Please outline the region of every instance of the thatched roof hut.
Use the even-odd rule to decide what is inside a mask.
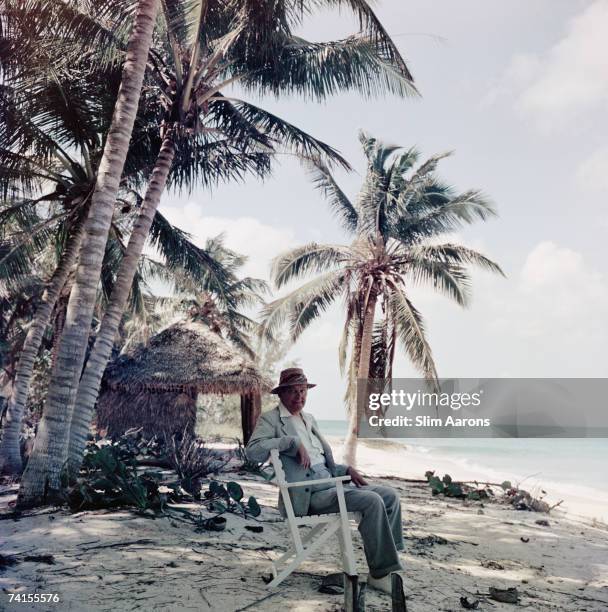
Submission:
[[[106,370],[97,409],[97,429],[107,429],[108,435],[115,436],[132,427],[142,427],[145,435],[194,430],[196,419],[196,399],[199,394],[240,394],[244,439],[248,439],[259,415],[261,393],[270,390],[270,384],[256,368],[250,359],[240,353],[229,343],[202,323],[187,321],[174,324],[152,337],[146,345],[142,345],[111,362]]]

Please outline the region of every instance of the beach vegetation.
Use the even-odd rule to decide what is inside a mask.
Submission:
[[[425,472],[425,477],[433,496],[441,495],[471,501],[482,501],[494,500],[511,505],[517,510],[523,510],[547,513],[552,509],[560,505],[561,501],[552,506],[544,499],[546,492],[542,489],[536,493],[532,493],[522,488],[518,485],[514,485],[509,481],[504,481],[500,483],[475,481],[456,481],[447,473],[441,478],[433,471],[429,470]]]
[[[242,486],[234,481],[222,482],[204,477],[222,472],[233,453],[222,453],[206,448],[202,440],[186,435],[163,440],[145,440],[134,431],[115,440],[101,439],[91,442],[86,450],[81,472],[75,482],[69,483],[64,472],[62,496],[72,511],[124,507],[148,517],[177,515],[199,529],[222,530],[225,526],[225,519],[219,520],[225,513],[233,513],[245,518],[260,516],[261,509],[254,495],[246,497]],[[198,513],[188,508],[173,508],[172,503],[189,504],[200,504]],[[201,507],[207,510],[204,516]]]

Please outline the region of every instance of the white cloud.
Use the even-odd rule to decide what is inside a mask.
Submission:
[[[579,15],[572,20],[567,35],[554,46],[540,61],[537,79],[521,94],[520,103],[525,110],[554,113],[585,110],[599,106],[608,101],[608,55],[607,51],[608,29],[608,3],[602,0],[590,5]]]
[[[582,253],[553,241],[546,240],[538,243],[530,250],[518,268],[505,279],[494,275],[475,273],[473,278],[474,294],[471,308],[465,311],[456,308],[451,304],[433,303],[422,305],[438,370],[442,376],[481,377],[509,376],[514,377],[608,377],[605,349],[608,339],[608,329],[605,322],[605,314],[608,310],[608,279]]]
[[[571,281],[583,272],[584,262],[581,254],[568,248],[559,247],[551,241],[542,241],[527,256],[521,272],[521,288],[526,292],[534,291],[554,286],[560,286],[564,279]]]
[[[487,105],[504,96],[513,97],[516,109],[524,115],[534,117],[542,127],[553,127],[565,123],[565,117],[573,118],[582,113],[602,108],[608,100],[608,2],[599,0],[587,6],[585,10],[570,21],[566,34],[552,47],[544,53],[516,54],[502,77],[481,102]]]
[[[608,147],[604,147],[595,152],[578,166],[576,173],[576,179],[579,187],[588,191],[608,192]]]
[[[480,102],[481,107],[486,107],[491,106],[499,100],[503,98],[509,98],[513,97],[515,91],[519,91],[530,84],[530,83],[537,75],[540,68],[540,58],[530,54],[516,53],[511,60],[503,75],[494,82]]]
[[[520,358],[524,364],[528,358],[536,362],[542,360],[546,366],[545,375],[551,375],[551,368],[560,364],[561,370],[553,375],[576,375],[600,367],[603,348],[607,339],[605,314],[608,310],[608,282],[601,273],[591,267],[580,253],[549,241],[543,241],[534,247],[525,260],[515,287],[509,287],[507,292],[493,298],[494,310],[501,313],[494,322],[494,329],[501,334],[512,334],[526,342],[534,342]],[[526,375],[536,375],[531,371]]]
[[[207,238],[213,237],[225,232],[225,246],[249,258],[243,269],[242,276],[251,276],[268,280],[271,260],[279,253],[293,247],[297,244],[293,230],[289,228],[276,227],[264,224],[258,220],[251,217],[242,217],[232,218],[212,216],[205,216],[201,207],[193,202],[189,202],[184,206],[180,207],[174,206],[163,208],[162,212],[172,223],[190,234],[197,245],[203,246]]]

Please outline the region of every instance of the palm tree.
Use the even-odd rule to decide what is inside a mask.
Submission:
[[[288,31],[285,26],[296,21],[310,8],[302,4],[267,7],[245,1],[232,3],[192,3],[196,33],[204,35],[201,27],[204,21],[218,24],[225,32],[227,15],[231,20],[236,7],[241,17],[241,22],[256,27],[249,27],[244,35],[237,37],[243,61],[234,63],[230,69],[242,71],[245,67],[251,72],[240,81],[243,86],[260,88],[278,93],[296,90],[322,98],[332,91],[354,85],[369,94],[382,90],[406,94],[412,92],[411,78],[405,64],[373,13],[363,0],[353,0],[348,3],[359,16],[365,36],[348,40],[341,45],[304,43],[300,47],[291,44],[290,59],[293,73],[286,72],[283,65],[282,78],[277,78],[272,69],[260,69],[276,66],[277,40]],[[88,239],[83,250],[67,313],[63,340],[59,346],[57,365],[53,372],[46,412],[51,430],[66,420],[59,413],[60,407],[67,404],[69,413],[86,346],[87,321],[93,309],[93,288],[101,257],[101,245],[107,235],[108,210],[93,205],[93,222],[89,222]],[[49,458],[47,428],[43,418],[43,439],[39,445],[41,457],[38,461],[34,450],[31,473],[40,472],[28,483],[25,478],[20,501],[28,504],[36,500],[43,484],[48,484],[51,496],[58,480],[60,457]],[[223,105],[228,113],[239,118],[256,112],[252,107]],[[191,71],[183,77],[188,91],[197,83],[198,75]],[[54,438],[54,449],[64,457],[60,435]],[[324,69],[311,78],[321,58],[325,58]],[[187,112],[190,99],[187,93],[182,100],[182,112]],[[152,9],[152,3],[140,3],[140,18],[145,10]],[[97,190],[94,202],[103,202],[104,190]],[[272,123],[274,118],[267,113],[263,120],[267,127]],[[215,92],[204,92],[202,99],[196,99],[197,104],[205,104],[205,97]],[[42,476],[43,467],[49,464],[51,476]],[[130,131],[129,121],[124,124],[123,136]],[[309,56],[308,70],[300,59]],[[106,140],[106,151],[110,150],[113,138]],[[177,7],[177,2],[165,2],[167,7]],[[102,180],[105,168],[102,162],[100,176]],[[36,461],[42,470],[34,470]],[[195,65],[194,57],[190,56],[191,65]],[[132,52],[134,44],[132,36],[130,46]],[[329,5],[341,3],[328,0]],[[105,181],[98,179],[98,187]],[[214,28],[206,28],[211,34]],[[112,180],[106,185],[112,188]],[[346,61],[353,57],[357,61]]]
[[[124,319],[113,351],[125,352],[133,343],[146,343],[151,335],[170,325],[176,319],[188,318],[204,323],[212,331],[220,335],[251,358],[257,357],[255,346],[258,340],[260,324],[247,314],[264,304],[264,297],[270,290],[265,280],[241,276],[241,270],[248,258],[226,248],[224,234],[207,240],[202,250],[215,261],[216,267],[213,271],[208,268],[199,270],[204,274],[198,279],[194,280],[184,266],[163,278],[167,283],[172,295],[164,297],[149,296],[145,297],[147,313],[145,325],[131,317]],[[161,252],[165,251],[156,225],[152,231],[151,244],[158,247]],[[176,235],[189,236],[181,230],[175,229]]]
[[[13,198],[0,208],[1,229],[0,236],[0,299],[4,322],[2,336],[5,341],[2,350],[7,357],[11,381],[8,405],[4,411],[2,438],[0,442],[0,469],[7,475],[19,475],[22,471],[19,444],[19,435],[34,365],[49,322],[53,319],[53,356],[62,330],[66,304],[69,297],[76,254],[83,232],[82,214],[77,215],[79,203],[76,193],[91,186],[91,178],[81,164],[74,158],[74,166],[82,176],[82,182],[72,181],[70,177],[57,175],[62,179],[45,191],[44,200],[50,204],[43,217],[37,214],[31,197]],[[141,325],[145,314],[141,307],[143,300],[142,293],[147,279],[159,276],[180,285],[177,279],[188,279],[188,287],[205,286],[209,268],[218,266],[213,254],[195,246],[184,233],[174,227],[158,212],[152,226],[155,243],[165,259],[164,265],[142,257],[131,290],[132,319]],[[104,258],[97,310],[103,311],[109,299],[126,246],[122,242],[121,236],[131,224],[128,200],[121,198],[113,222]],[[22,178],[35,178],[25,172],[31,157],[21,153]],[[11,157],[6,149],[0,149],[0,158]],[[43,237],[35,228],[47,225]],[[62,305],[57,304],[57,295],[61,295]],[[38,170],[46,166],[39,162]],[[136,202],[132,207],[137,214]],[[40,279],[49,278],[46,284]]]
[[[75,263],[84,233],[84,222],[89,206],[91,191],[94,180],[90,163],[92,147],[90,121],[81,113],[88,100],[80,99],[80,107],[66,109],[68,98],[73,100],[74,93],[65,89],[65,84],[57,80],[49,83],[40,84],[37,97],[32,98],[5,84],[0,88],[0,105],[4,120],[0,126],[0,187],[7,198],[0,211],[0,221],[5,229],[16,222],[19,230],[3,235],[5,250],[0,257],[0,277],[9,284],[30,272],[33,260],[52,242],[61,256],[47,284],[26,336],[16,368],[13,388],[8,404],[0,449],[0,473],[15,475],[21,472],[21,459],[19,451],[19,433],[35,359],[56,302]],[[49,213],[41,217],[38,210],[42,205]],[[53,107],[57,110],[57,100],[63,112],[50,112]],[[71,149],[75,147],[80,154],[76,156]]]
[[[311,280],[268,305],[264,311],[263,333],[273,332],[288,319],[292,342],[337,299],[342,296],[345,309],[345,325],[339,351],[339,360],[342,373],[348,367],[346,402],[350,411],[348,435],[345,442],[344,459],[350,466],[355,464],[359,411],[354,404],[356,382],[367,380],[370,374],[383,379],[390,378],[397,344],[400,343],[413,364],[431,384],[437,382],[437,374],[422,316],[411,301],[409,287],[427,283],[465,307],[469,301],[470,279],[467,267],[473,264],[502,275],[498,265],[476,251],[454,243],[434,243],[436,239],[478,219],[485,220],[497,213],[479,191],[473,190],[458,194],[435,175],[437,162],[446,155],[438,155],[417,166],[419,154],[415,148],[404,150],[400,147],[383,144],[362,132],[360,138],[367,161],[367,171],[358,197],[354,202],[347,197],[324,165],[318,163],[313,170],[314,180],[352,240],[349,244],[308,244],[285,253],[274,259],[272,275],[278,289],[291,281],[314,274]]]
[[[27,335],[28,326],[35,313],[36,303],[44,288],[44,284],[38,270],[31,270],[29,274],[9,284],[0,281],[0,392],[4,398],[11,396],[15,382],[15,376],[22,347]],[[0,423],[8,418],[8,407],[5,401],[0,408]]]
[[[22,2],[18,7],[9,3],[0,14],[2,24],[1,43],[4,50],[2,67],[6,80],[0,87],[0,104],[3,120],[0,124],[0,187],[6,199],[0,207],[0,222],[5,229],[17,221],[19,230],[4,234],[3,250],[0,256],[0,278],[10,284],[30,271],[32,264],[44,250],[52,247],[60,254],[57,265],[50,276],[31,323],[16,366],[14,383],[8,404],[0,448],[0,473],[20,475],[19,433],[34,363],[44,332],[60,292],[66,294],[66,281],[76,263],[103,145],[103,134],[109,127],[116,94],[120,84],[120,63],[109,63],[93,73],[86,58],[74,58],[67,67],[62,65],[66,44],[61,44],[61,58],[55,53],[47,58],[45,44],[32,45],[33,30],[40,22],[32,19],[32,6]],[[140,137],[140,147],[133,147],[128,164],[128,186],[137,187],[141,180],[145,139]],[[44,15],[43,23],[53,23],[57,10],[69,12],[63,18],[78,22],[70,6],[55,0],[34,3],[36,10]]]
[[[75,263],[77,255],[84,233],[84,224],[82,219],[74,229],[57,267],[49,281],[44,291],[34,319],[31,323],[20,353],[11,395],[7,408],[0,446],[0,473],[14,475],[21,473],[22,463],[19,448],[19,434],[35,360],[42,341],[43,335],[58,297],[65,285],[68,276]]]
[[[0,279],[12,284],[30,272],[32,262],[54,241],[54,248],[61,256],[42,297],[36,296],[37,309],[13,372],[16,377],[8,406],[0,448],[0,470],[15,476],[20,473],[19,433],[35,358],[58,295],[70,296],[65,281],[73,268],[84,231],[83,225],[102,151],[103,135],[111,121],[112,109],[120,83],[120,62],[108,62],[92,71],[87,57],[75,57],[63,67],[66,40],[62,41],[61,58],[53,57],[52,70],[45,64],[45,44],[28,45],[38,24],[61,22],[57,15],[74,24],[93,24],[101,37],[120,47],[120,43],[102,23],[77,12],[70,6],[56,0],[40,1],[2,8],[2,47],[10,52],[2,56],[4,72],[12,78],[0,88],[0,101],[4,120],[0,126],[0,186],[8,199],[1,207],[0,216],[4,230],[17,220],[19,231],[6,232],[0,255]],[[214,264],[214,260],[183,237],[158,213],[152,223],[172,271],[184,267],[195,279],[200,277],[202,269]],[[153,111],[138,118],[135,137],[127,158],[121,191],[127,191],[141,184],[158,120]],[[121,195],[112,225],[103,264],[102,289],[107,296],[116,279],[112,269],[120,263],[125,249],[120,246],[124,213],[130,204]],[[228,157],[215,149],[212,162],[198,162],[199,167],[223,168],[223,174],[243,172],[249,162],[265,170],[267,165],[257,157],[243,160],[231,153]],[[55,324],[55,350],[63,324]],[[139,296],[139,282],[131,285],[132,296]],[[31,21],[34,13],[44,13],[44,19]],[[46,213],[41,219],[37,209],[43,205]],[[134,307],[142,303],[140,298],[132,297]],[[104,15],[108,9],[100,4],[99,8]],[[12,342],[13,353],[20,344]],[[180,255],[170,255],[173,247]],[[44,41],[44,31],[38,37]]]
[[[269,287],[265,280],[241,275],[242,268],[248,259],[225,246],[225,235],[221,235],[206,240],[204,251],[217,262],[222,276],[215,274],[215,270],[207,270],[205,278],[195,282],[181,273],[174,274],[173,294],[172,298],[162,298],[158,301],[165,305],[166,313],[171,312],[174,317],[187,315],[194,320],[202,321],[213,331],[221,335],[252,359],[256,357],[256,350],[253,346],[259,336],[260,324],[245,312],[251,312],[264,304],[264,296],[269,293]]]
[[[267,156],[279,144],[302,156],[325,156],[347,165],[331,148],[288,123],[257,106],[224,93],[227,87],[239,81],[247,88],[263,92],[271,87],[275,91],[299,89],[313,93],[321,98],[340,88],[355,87],[368,92],[372,85],[405,93],[411,85],[410,74],[398,74],[389,59],[379,56],[379,43],[365,36],[332,43],[309,43],[293,36],[289,19],[274,13],[267,14],[262,29],[259,23],[262,8],[258,6],[253,14],[247,4],[210,6],[202,2],[193,2],[191,16],[186,16],[181,2],[167,2],[163,5],[166,31],[162,46],[151,54],[155,65],[154,76],[164,111],[161,121],[161,145],[140,215],[133,229],[114,292],[80,381],[72,423],[69,470],[73,476],[77,473],[105,367],[111,355],[136,266],[149,233],[152,220],[172,171],[176,152],[215,145],[240,151],[241,156]],[[175,165],[179,173],[184,161],[178,159]],[[218,168],[214,174],[228,174]],[[344,59],[350,62],[346,69]]]
[[[60,489],[60,473],[66,461],[71,413],[69,409],[75,398],[78,380],[88,341],[89,328],[95,304],[96,292],[116,198],[134,124],[156,17],[160,2],[156,0],[139,0],[127,49],[121,82],[111,126],[108,133],[98,171],[86,225],[86,237],[80,250],[78,267],[66,314],[66,322],[59,345],[57,359],[50,382],[44,414],[39,426],[33,452],[23,475],[18,499],[20,506],[29,506],[55,497]]]

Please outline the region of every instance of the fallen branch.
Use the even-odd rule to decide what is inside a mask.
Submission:
[[[246,606],[235,610],[235,612],[242,612],[244,611],[252,608],[258,604],[266,600],[279,594],[280,594],[280,590],[275,592],[271,593],[259,599],[252,602]]]
[[[591,602],[598,602],[608,606],[608,600],[600,599],[584,595],[580,595],[570,592],[561,591],[556,589],[547,588],[545,587],[547,591],[564,595],[573,598]]]
[[[120,542],[109,544],[101,544],[103,545],[89,547],[84,550],[88,551],[98,549],[99,549],[130,546],[136,544],[151,544],[155,543],[155,540],[146,538],[143,539],[135,540],[134,541]]]
[[[201,542],[197,544],[203,547],[208,546],[216,549],[233,551],[234,549],[249,551],[271,551],[284,549],[286,547],[274,546],[267,546],[263,545],[259,546],[248,546],[241,543],[233,543]],[[206,554],[208,553],[191,548],[192,551],[198,554]]]

